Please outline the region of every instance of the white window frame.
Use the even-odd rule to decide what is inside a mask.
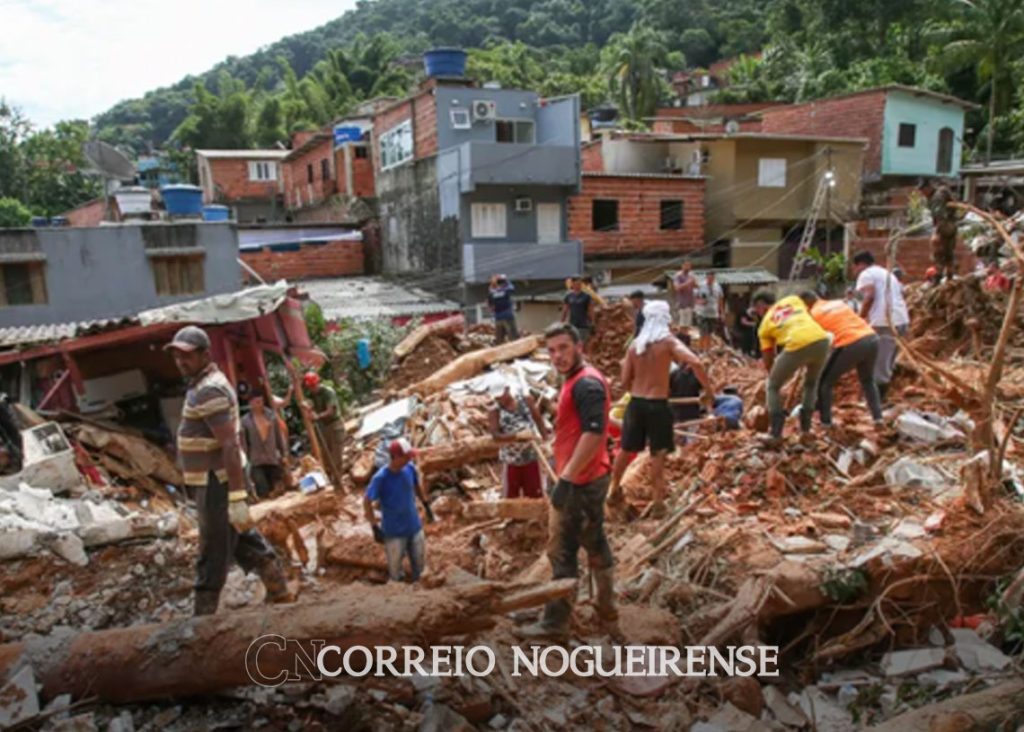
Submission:
[[[277,165],[275,161],[257,160],[248,161],[249,180],[257,182],[271,182],[277,180]]]
[[[381,171],[392,169],[414,158],[415,152],[411,119],[406,119],[389,129],[381,135],[379,146],[380,156],[380,167]]]
[[[450,110],[450,116],[451,128],[459,130],[467,130],[472,128],[472,120],[470,110],[466,108],[455,108]]]
[[[471,237],[475,239],[496,238],[507,238],[507,232],[508,208],[506,203],[497,203],[488,202],[484,203],[471,203]]]
[[[497,142],[497,131],[498,123],[511,123],[513,127],[513,140],[512,144],[536,144],[536,124],[534,120],[526,118],[499,118],[495,120],[495,138]],[[529,140],[518,140],[520,125],[529,125],[530,133]]]
[[[762,188],[785,188],[787,179],[787,160],[784,158],[760,158],[758,172],[758,186]]]

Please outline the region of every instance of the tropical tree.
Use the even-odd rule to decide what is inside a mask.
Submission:
[[[668,86],[663,69],[670,64],[677,67],[685,65],[681,53],[670,53],[661,33],[646,25],[635,23],[628,33],[613,35],[602,55],[602,66],[607,76],[610,93],[619,106],[621,116],[636,123],[655,113],[659,101],[668,94]]]
[[[8,104],[0,97],[0,197],[18,197],[22,195],[24,184],[25,164],[22,144],[31,132],[31,125],[18,109]]]
[[[948,70],[972,66],[988,98],[988,122],[986,126],[986,161],[991,159],[997,117],[1009,107],[1013,92],[1012,67],[1024,52],[1024,2],[1020,0],[956,0],[962,7],[962,13],[948,24],[938,29],[936,36],[943,41],[940,60]]]
[[[102,187],[97,179],[84,173],[87,164],[82,151],[83,144],[89,139],[90,131],[88,123],[83,120],[57,122],[53,128],[36,132],[26,139],[22,147],[26,163],[25,188],[22,198],[34,213],[50,216],[57,215],[99,195]]]
[[[15,228],[27,226],[31,220],[31,212],[22,202],[15,198],[11,197],[0,197],[0,228]]]

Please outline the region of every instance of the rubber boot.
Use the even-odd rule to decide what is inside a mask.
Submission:
[[[813,413],[801,408],[799,416],[800,428],[803,433],[809,433],[812,427],[812,423]]]
[[[194,596],[194,616],[201,616],[215,614],[218,607],[220,591],[196,590]]]
[[[275,559],[265,563],[257,572],[266,590],[265,602],[270,604],[294,602],[296,598],[289,589],[286,578],[279,560]]]
[[[569,620],[573,606],[568,599],[559,599],[546,604],[540,621],[515,630],[514,634],[522,640],[547,640],[558,643],[568,642],[569,636]]]
[[[616,598],[614,588],[614,567],[598,569],[592,569],[595,582],[596,594],[596,601],[595,606],[599,618],[606,623],[615,623],[618,619],[618,612],[616,606]]]

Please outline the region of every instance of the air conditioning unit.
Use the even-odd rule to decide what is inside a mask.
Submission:
[[[515,200],[515,212],[520,213],[525,213],[533,210],[533,203],[531,198],[522,197]]]
[[[494,121],[497,116],[497,106],[495,101],[485,100],[477,100],[472,103],[472,108],[473,120],[477,122],[486,121]]]

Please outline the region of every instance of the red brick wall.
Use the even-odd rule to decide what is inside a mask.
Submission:
[[[604,172],[603,149],[603,145],[599,140],[593,142],[584,144],[581,149],[581,165],[584,172]]]
[[[762,111],[762,132],[769,133],[822,135],[824,136],[867,138],[869,142],[864,159],[864,173],[877,174],[881,172],[881,151],[886,93],[880,90],[872,92],[816,101],[804,104],[773,108]]]
[[[597,176],[583,174],[581,193],[570,198],[568,207],[569,225],[569,237],[583,242],[585,256],[616,254],[626,255],[644,253],[681,252],[699,249],[704,246],[704,203],[705,183],[704,179],[684,178],[647,178],[623,176]],[[594,199],[618,199],[619,231],[593,232],[592,205]],[[661,214],[660,204],[661,200],[683,200],[683,227],[678,230],[660,230]]]
[[[90,227],[99,226],[103,219],[104,209],[104,200],[101,198],[89,202],[69,211],[60,214],[67,219],[69,227]]]
[[[923,280],[926,270],[933,265],[930,240],[930,236],[905,238],[901,240],[897,248],[895,262],[906,274],[909,281]],[[873,253],[877,263],[884,266],[887,258],[885,249],[888,243],[888,237],[858,237],[850,242],[850,257],[863,250]],[[956,249],[957,272],[964,275],[973,269],[974,256],[963,243],[959,242]]]
[[[353,158],[352,162],[353,172],[353,195],[360,197],[373,197],[376,195],[375,186],[375,178],[372,160],[368,158],[363,158],[359,159]]]
[[[436,104],[432,91],[423,91],[412,97],[398,103],[375,117],[373,131],[374,149],[372,155],[375,167],[379,170],[379,140],[383,134],[406,119],[413,119],[414,135],[414,160],[437,154],[437,137]]]
[[[269,199],[278,193],[279,181],[249,181],[248,159],[232,159],[216,158],[209,161],[216,201],[229,203],[241,199]],[[279,166],[279,178],[280,176],[280,161],[271,161]]]
[[[304,244],[299,251],[283,251],[275,252],[265,248],[258,251],[242,252],[241,259],[265,280],[271,282],[279,279],[296,280],[311,278],[359,275],[364,273],[363,242],[334,241],[323,244]],[[243,276],[249,275],[243,271]]]
[[[300,207],[299,196],[301,191],[301,206],[311,205],[308,178],[308,165],[313,165],[313,203],[317,203],[336,192],[336,183],[333,170],[328,173],[333,176],[324,181],[322,171],[322,161],[332,159],[333,140],[327,139],[316,145],[301,155],[282,163],[281,168],[286,206],[290,208]]]

